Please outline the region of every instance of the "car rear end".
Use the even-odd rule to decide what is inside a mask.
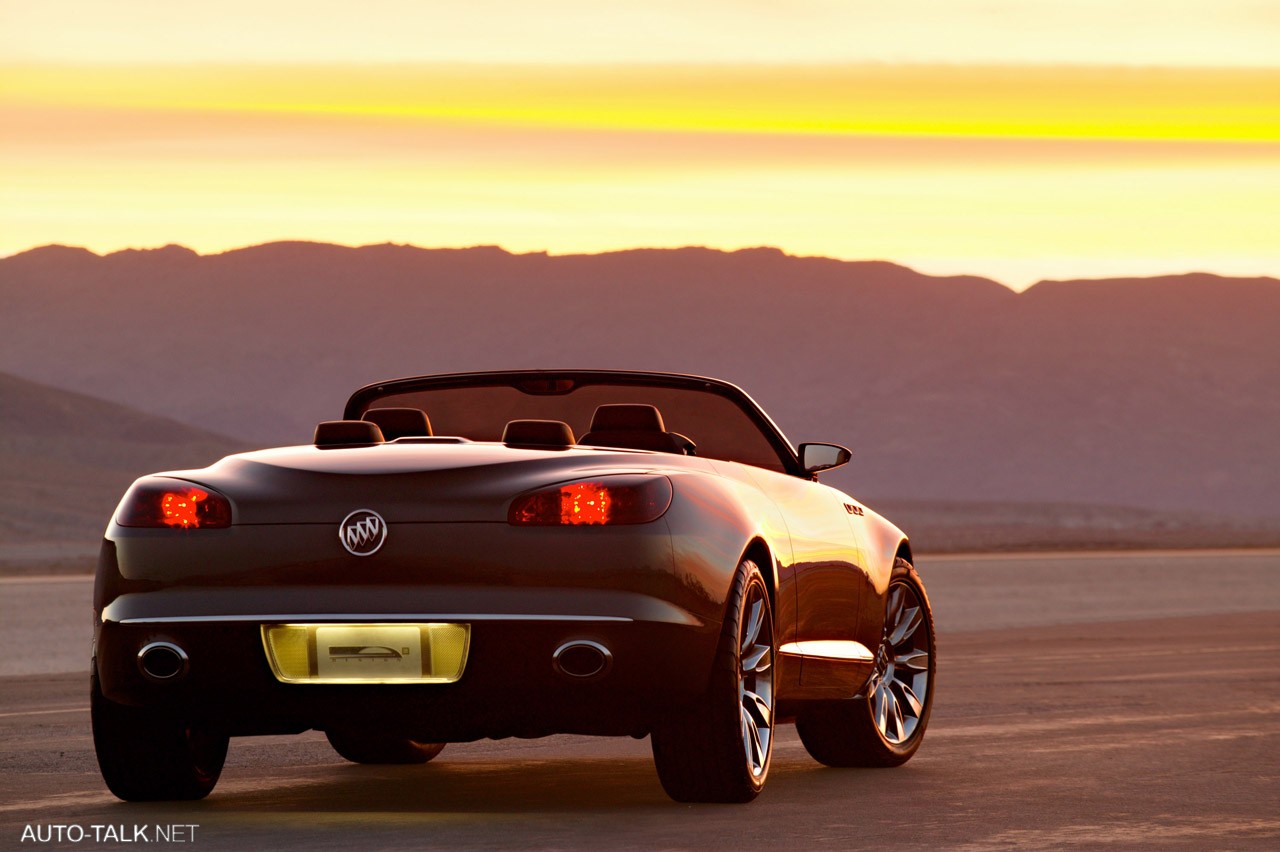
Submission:
[[[634,470],[583,476],[583,459],[502,456],[476,447],[468,459],[444,452],[435,468],[388,445],[374,453],[321,457],[305,452],[236,456],[208,469],[142,479],[130,495],[152,488],[151,516],[174,510],[188,523],[140,523],[127,496],[105,534],[95,590],[95,660],[101,694],[111,702],[213,720],[232,736],[362,726],[433,742],[558,733],[641,734],[668,708],[696,699],[704,689],[724,607],[716,590],[691,580],[674,555],[666,516],[642,523],[566,525],[512,522],[513,498],[553,481],[634,482]],[[667,512],[695,511],[675,496]]]

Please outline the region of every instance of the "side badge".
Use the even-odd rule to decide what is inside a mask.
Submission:
[[[350,512],[339,525],[339,539],[345,549],[354,556],[368,556],[377,552],[386,540],[387,534],[387,526],[385,520],[377,513],[370,510],[363,509]]]

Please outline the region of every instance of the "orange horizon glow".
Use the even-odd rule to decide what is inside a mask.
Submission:
[[[821,67],[703,66],[387,65],[383,66],[273,65],[18,65],[0,66],[0,102],[8,108],[124,110],[185,113],[301,115],[434,121],[494,128],[542,128],[723,133],[1011,138],[1280,142],[1280,69],[842,65]]]
[[[1274,231],[1280,216],[1280,68],[1140,68],[1045,66],[839,64],[798,66],[707,65],[401,64],[397,65],[73,64],[9,62],[0,69],[0,257],[48,243],[78,244],[103,253],[127,247],[180,243],[205,254],[287,238],[351,245],[394,242],[434,247],[498,244],[513,252],[587,253],[641,247],[700,245],[729,250],[768,244],[793,254],[894,261],[934,274],[984,274],[1020,290],[1039,279],[1198,272],[1245,275],[1280,274]]]

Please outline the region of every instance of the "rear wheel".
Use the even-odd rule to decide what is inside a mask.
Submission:
[[[659,778],[669,796],[679,802],[748,802],[756,797],[765,784],[770,762],[774,725],[773,662],[776,651],[772,616],[767,587],[756,564],[744,559],[735,576],[705,704],[674,714],[652,732],[652,747]]]
[[[329,743],[340,756],[352,762],[364,764],[424,764],[436,757],[445,747],[445,743],[424,743],[409,739],[347,730],[326,731]]]
[[[861,697],[843,701],[822,703],[798,715],[796,724],[801,740],[812,757],[826,765],[840,767],[883,767],[900,765],[910,759],[919,747],[925,733],[932,705],[935,664],[935,637],[933,619],[925,589],[912,565],[902,558],[896,560],[886,598],[885,624],[876,658],[876,667]]]
[[[227,755],[229,737],[206,722],[199,722],[161,711],[116,704],[102,695],[95,670],[91,677],[91,714],[94,745],[101,773],[110,791],[124,801],[196,800],[207,796],[217,783]]]

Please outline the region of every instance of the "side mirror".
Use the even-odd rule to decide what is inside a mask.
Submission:
[[[850,461],[852,455],[851,451],[842,446],[825,443],[804,443],[799,446],[799,458],[801,466],[807,474],[812,475],[822,471],[839,467]]]

